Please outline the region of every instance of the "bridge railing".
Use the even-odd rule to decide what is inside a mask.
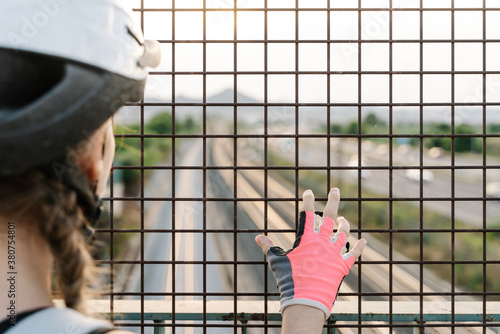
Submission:
[[[176,301],[175,305],[171,300],[115,300],[111,306],[109,301],[101,300],[92,300],[87,302],[91,314],[111,319],[119,326],[137,326],[139,321],[144,327],[154,327],[154,334],[162,334],[171,327],[183,327],[186,321],[190,322],[188,327],[221,327],[234,328],[235,324],[241,329],[241,333],[247,333],[249,328],[262,327],[263,322],[276,322],[274,326],[278,327],[281,320],[278,301],[268,301],[267,312],[264,312],[264,301],[251,301],[245,300],[237,301],[237,312],[235,316],[235,302],[231,300],[218,300],[210,301],[194,300]],[[363,301],[360,309],[358,303],[350,301],[337,301],[330,317],[324,324],[330,333],[335,333],[337,328],[357,328],[361,322],[366,327],[383,329],[391,327],[406,327],[413,328],[413,333],[423,333],[427,327],[437,328],[439,327],[475,329],[478,333],[500,333],[500,302],[454,302],[433,302],[401,301],[393,302],[391,310],[389,302],[383,301]]]

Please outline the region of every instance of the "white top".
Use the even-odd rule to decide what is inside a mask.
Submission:
[[[72,309],[68,308],[51,307],[37,312],[27,317],[13,326],[4,333],[7,334],[45,333],[56,333],[87,334],[101,328],[113,328],[112,324],[109,322],[88,317]]]

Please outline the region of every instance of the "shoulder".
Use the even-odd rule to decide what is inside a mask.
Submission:
[[[112,324],[108,321],[96,319],[86,316],[72,309],[66,308],[51,307],[39,311],[29,316],[17,323],[15,327],[12,328],[7,332],[11,334],[20,333],[66,333],[68,328],[72,328],[72,332],[85,333],[102,333],[103,331],[112,329]],[[118,334],[124,334],[119,332]]]

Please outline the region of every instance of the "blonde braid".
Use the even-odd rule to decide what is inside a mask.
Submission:
[[[48,179],[40,171],[32,171],[22,175],[0,179],[0,207],[8,207],[11,214],[21,213],[22,217],[36,221],[42,236],[48,243],[54,258],[59,288],[63,294],[66,306],[82,312],[83,296],[94,268],[93,261],[83,237],[82,230],[85,223],[81,208],[77,204],[77,198],[76,193],[57,180]]]

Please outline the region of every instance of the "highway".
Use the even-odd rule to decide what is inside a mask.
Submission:
[[[389,292],[389,266],[381,264],[362,265],[362,292]],[[270,202],[268,209],[268,220],[270,229],[292,229],[296,210],[293,203],[283,202]],[[393,292],[410,293],[419,292],[420,285],[418,271],[412,270],[406,266],[393,265],[392,277],[393,283]],[[262,176],[248,170],[241,170],[237,181],[238,183],[237,194],[239,198],[262,198]],[[249,202],[245,201],[239,203],[248,218],[245,224],[248,228],[255,228],[264,229],[264,207],[258,202]],[[218,139],[211,145],[214,163],[219,166],[231,166],[232,140]],[[368,235],[363,236],[368,239],[368,244],[363,253],[363,261],[387,261],[383,250],[387,247]],[[286,185],[268,176],[268,198],[291,198],[295,197],[290,185]],[[447,291],[449,284],[436,277],[431,273],[425,272],[423,292]],[[340,289],[340,293],[349,293],[356,292],[359,272],[354,267]],[[276,243],[286,249],[290,248],[295,238],[294,233],[270,234]],[[238,156],[238,166],[251,166],[254,162],[247,160],[248,151]],[[424,302],[442,302],[448,300],[440,296],[424,296]],[[418,301],[420,297],[412,296],[395,296],[394,301]],[[436,328],[427,330],[428,333],[451,333],[451,329],[443,328]],[[228,173],[222,173],[225,184],[233,184],[232,176]],[[388,333],[387,329],[364,329],[364,332]],[[393,254],[395,259],[402,260],[409,260],[394,249]],[[464,333],[479,333],[483,331],[473,328],[467,329],[463,328]],[[339,300],[350,300],[357,303],[357,298],[352,296],[342,296]],[[389,300],[383,297],[365,297],[366,300]],[[343,329],[341,333],[354,333],[358,330]],[[316,203],[316,210],[322,210],[320,203]],[[350,239],[352,245],[355,241],[352,235]],[[398,330],[402,334],[405,330]],[[263,282],[263,276],[259,279]]]
[[[233,245],[237,243],[237,259],[241,261],[261,261],[263,257],[261,250],[254,242],[255,233],[243,233],[248,229],[264,229],[264,207],[262,202],[240,201],[237,205],[237,212],[233,212],[233,201],[218,201],[207,203],[207,229],[233,229],[236,215],[238,229],[242,231],[235,237],[233,233],[207,233],[206,254],[208,260],[233,261]],[[203,261],[203,240],[201,234],[175,232],[175,259],[172,252],[172,235],[168,233],[146,233],[144,259],[159,261]],[[175,275],[169,264],[145,265],[144,292],[171,292],[174,279],[176,292],[203,292],[203,274],[201,265],[176,265]],[[207,270],[207,291],[215,292],[263,292],[264,272],[262,266],[239,265],[208,265]],[[203,202],[175,201],[175,229],[201,229],[203,225]],[[202,171],[183,169],[176,171],[175,198],[202,198]],[[387,292],[389,288],[389,266],[381,264],[362,265],[362,292]],[[168,201],[146,202],[145,221],[146,228],[163,229],[172,229],[172,204]],[[293,202],[269,202],[268,215],[269,229],[293,229],[296,209]],[[262,175],[253,171],[239,170],[237,179],[238,185],[236,192],[238,198],[259,198],[263,196]],[[234,197],[232,171],[214,171],[207,174],[207,184],[208,197]],[[393,292],[418,292],[420,285],[417,271],[407,266],[393,265]],[[209,140],[208,163],[216,166],[233,166],[232,153],[232,140],[224,139]],[[185,140],[180,149],[184,153],[178,165],[200,167],[203,149],[199,141]],[[152,173],[148,186],[148,192],[154,197],[171,197],[173,192],[165,172],[159,170]],[[295,198],[293,186],[268,177],[268,198]],[[363,261],[387,261],[383,249],[388,248],[368,235],[364,235],[369,243],[363,254]],[[447,291],[449,284],[426,272],[422,291]],[[358,291],[359,268],[355,266],[341,288],[340,293],[350,293]],[[140,291],[140,266],[136,265],[123,291]],[[269,235],[285,249],[291,247],[295,237],[293,233]],[[252,166],[255,162],[247,159],[248,154],[240,154],[238,158],[238,165]],[[176,328],[176,333],[198,333],[203,332],[198,328]],[[309,162],[312,156],[321,154],[321,146],[305,152]],[[271,292],[277,291],[272,274],[268,271],[268,286]],[[390,333],[386,328],[363,329],[364,333]],[[424,302],[445,301],[441,296],[426,296]],[[427,333],[452,333],[448,328],[429,329]],[[376,181],[365,183],[374,189],[386,181],[370,178]],[[345,154],[336,155],[332,151],[332,161],[346,159]],[[394,300],[415,300],[419,297],[395,296]],[[357,297],[342,295],[341,299],[357,302]],[[393,250],[394,259],[405,260],[404,256]],[[232,329],[219,329],[212,333],[233,333]],[[356,329],[341,329],[342,333],[357,333]],[[467,333],[481,333],[478,329],[462,329]],[[157,296],[144,299],[171,299],[171,297]],[[383,297],[372,297],[365,300],[388,300]],[[200,297],[185,296],[176,298],[187,300]],[[239,299],[256,299],[256,297],[248,296]],[[279,330],[269,330],[269,333],[279,333]],[[316,210],[322,210],[318,202]],[[149,327],[144,333],[152,333]],[[250,329],[250,333],[262,331]],[[407,333],[404,329],[397,333]],[[165,333],[170,333],[168,326]]]
[[[475,198],[479,199],[483,197],[482,169],[457,169],[455,175],[455,218],[474,227],[483,227],[483,214],[482,201],[460,201],[460,198]],[[332,139],[330,152],[331,166],[358,166],[358,145],[356,140]],[[451,173],[449,169],[430,169],[435,176],[432,181],[423,183],[423,198],[450,198],[452,185]],[[362,143],[362,167],[380,167],[389,166],[388,145],[375,143],[367,140]],[[308,141],[301,145],[299,151],[299,166],[327,166],[326,157],[327,147],[325,141],[319,141],[313,145]],[[398,198],[409,198],[418,200],[420,196],[420,185],[418,181],[410,178],[405,174],[406,170],[394,170],[393,175],[393,197]],[[380,197],[389,197],[389,171],[383,170],[368,169],[369,177],[362,178],[362,187]],[[406,146],[398,146],[394,145],[393,166],[402,166],[419,168],[420,154],[416,149]],[[271,139],[269,143],[270,149],[281,157],[293,162],[296,158],[293,149],[288,149],[287,139]],[[487,204],[486,218],[487,226],[500,224],[500,201],[490,200]],[[450,201],[424,201],[425,209],[437,212],[447,217],[451,217],[451,206]],[[452,165],[450,155],[445,154],[440,157],[434,158],[424,154],[422,167],[431,167]],[[482,165],[481,157],[466,156],[456,155],[455,166],[478,166]],[[356,183],[358,171],[354,170],[338,170],[331,173],[349,183]],[[500,181],[500,170],[487,169],[488,182]],[[488,156],[488,164],[500,164],[500,160]]]
[[[172,203],[168,201],[152,201],[145,203],[145,227],[149,229],[170,229],[174,228],[179,231],[175,235],[175,260],[172,251],[172,233],[146,233],[144,239],[144,261],[203,261],[203,240],[201,234],[189,233],[182,233],[182,230],[203,229],[203,202],[191,201],[175,201],[175,227],[172,223]],[[176,265],[174,274],[171,265],[161,264],[146,264],[144,268],[144,292],[172,292],[173,282],[175,276],[175,292],[203,292],[203,273],[201,265],[186,264]],[[202,173],[198,170],[183,170],[176,171],[176,198],[202,198]],[[145,193],[152,197],[172,197],[172,185],[164,170],[154,170],[150,178]],[[184,142],[179,150],[185,152],[178,164],[182,166],[200,166],[202,162],[202,146],[200,142]],[[227,291],[228,281],[221,279],[220,269],[213,266],[207,266],[207,285],[211,291]],[[134,292],[141,292],[141,265],[136,265],[133,269],[123,291]],[[219,251],[217,247],[218,243],[213,234],[207,234],[207,258],[218,258]],[[200,331],[192,328],[177,328],[175,332],[189,334]],[[146,296],[144,300],[161,299],[171,300],[170,296]],[[176,297],[176,300],[203,299],[199,296]],[[146,328],[145,333],[153,333],[152,328]],[[140,261],[140,252],[135,259]],[[136,333],[140,333],[140,329],[135,329]],[[168,326],[165,333],[170,333]],[[135,243],[140,242],[136,237]]]

